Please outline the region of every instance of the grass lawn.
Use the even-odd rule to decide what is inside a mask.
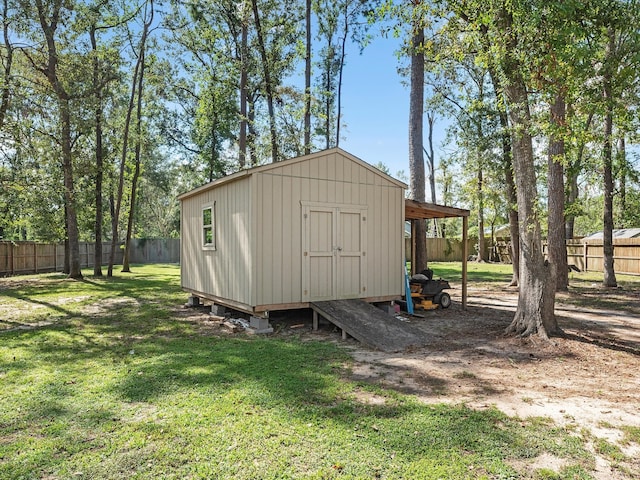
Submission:
[[[178,310],[187,297],[179,288],[179,267],[170,265],[134,267],[134,272],[109,279],[88,278],[77,282],[56,274],[0,279],[0,478],[5,479],[121,479],[192,478],[251,479],[341,479],[588,478],[594,461],[580,432],[562,430],[544,419],[513,419],[494,409],[476,411],[460,406],[424,405],[411,396],[350,379],[348,354],[341,347],[325,342],[304,342],[295,338],[208,335]],[[516,465],[544,453],[568,459],[561,472],[516,470]],[[448,277],[454,275],[441,264],[433,266],[437,276]],[[499,274],[511,278],[508,270]]]

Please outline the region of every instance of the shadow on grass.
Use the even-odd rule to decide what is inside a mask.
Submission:
[[[349,358],[344,350],[330,343],[250,337],[205,337],[189,325],[175,320],[159,320],[150,315],[141,319],[133,313],[118,312],[98,319],[75,319],[68,324],[6,336],[4,340],[16,343],[25,359],[0,365],[3,373],[19,367],[27,378],[39,379],[39,371],[55,365],[55,371],[24,393],[21,412],[8,423],[0,422],[0,437],[8,432],[23,430],[47,438],[60,445],[60,453],[46,456],[38,464],[25,466],[36,472],[52,471],[67,460],[66,450],[86,450],[97,466],[104,461],[104,451],[91,439],[101,436],[113,455],[126,455],[129,429],[154,431],[155,418],[147,417],[144,411],[160,412],[170,425],[162,427],[171,433],[164,449],[189,456],[189,445],[176,446],[174,436],[184,431],[216,440],[216,425],[234,430],[248,444],[261,446],[246,452],[245,462],[252,462],[259,450],[271,444],[281,454],[311,454],[322,449],[331,460],[326,469],[338,462],[369,465],[369,473],[388,458],[388,477],[418,478],[426,471],[440,471],[443,478],[477,478],[469,466],[480,464],[483,473],[514,474],[504,461],[508,458],[529,458],[554,449],[567,449],[563,434],[546,428],[522,428],[521,422],[495,410],[475,411],[461,406],[425,405],[386,389],[374,388],[385,402],[370,405],[353,393],[364,385],[348,379]],[[307,429],[308,437],[284,451],[282,440],[293,425]],[[224,462],[226,445],[213,444],[206,461]],[[309,460],[303,471],[318,469],[328,461]],[[165,471],[171,471],[171,457],[152,460],[164,463]],[[294,477],[302,472],[293,470],[282,476]],[[582,456],[581,448],[575,446],[574,457]],[[270,425],[270,434],[260,427],[265,422]],[[81,441],[67,438],[69,430]],[[417,469],[413,477],[407,464]],[[375,477],[359,470],[359,476]],[[163,442],[162,436],[154,436],[156,442]]]
[[[90,314],[68,311],[67,321],[36,330],[1,334],[3,345],[17,350],[18,360],[7,355],[0,357],[0,372],[13,379],[21,375],[33,384],[16,394],[22,410],[11,418],[0,416],[0,436],[22,430],[52,438],[63,437],[65,430],[89,438],[98,430],[123,452],[126,440],[114,438],[127,433],[119,419],[133,405],[153,406],[174,423],[184,416],[207,426],[206,436],[214,438],[221,416],[228,416],[227,428],[256,419],[253,429],[233,431],[238,436],[249,435],[252,446],[282,441],[289,425],[310,425],[318,443],[306,440],[293,448],[304,455],[322,449],[348,452],[360,461],[378,464],[381,460],[368,454],[358,457],[358,451],[374,452],[387,460],[390,453],[407,462],[415,462],[425,469],[443,468],[442,478],[474,478],[467,466],[479,460],[487,471],[512,472],[502,461],[507,457],[530,458],[544,451],[553,451],[563,442],[558,433],[547,428],[523,429],[519,421],[494,410],[478,412],[462,407],[424,405],[389,390],[372,387],[384,402],[371,405],[353,393],[364,385],[349,378],[349,358],[345,351],[330,343],[300,341],[296,339],[202,336],[192,324],[174,319],[169,306],[179,295],[174,269],[169,271],[175,275],[140,278],[120,276],[110,280],[99,279],[51,285],[54,293],[67,295],[72,288],[83,284],[82,291],[102,301],[111,298],[133,298],[134,304],[117,305],[106,303],[104,311]],[[452,323],[451,332],[443,331],[438,346],[452,350],[474,348],[454,340],[462,328],[480,328],[490,332],[501,330],[510,315],[488,307],[475,309],[462,327],[448,311],[445,318]],[[261,430],[259,415],[273,416],[284,433],[270,437]],[[51,304],[50,297],[38,297],[41,287],[18,287],[16,295]],[[431,377],[427,380],[446,393],[447,381]],[[154,420],[143,417],[135,420],[125,419],[139,428]],[[192,431],[193,423],[171,425],[177,431]],[[64,454],[45,460],[50,465],[64,461]],[[404,470],[401,475],[388,474],[388,478],[415,478]],[[208,453],[215,464],[218,445]],[[103,451],[95,451],[95,462],[99,463]],[[433,315],[435,321],[443,322],[442,312]],[[52,469],[39,465],[41,473]],[[487,353],[504,356],[504,352]]]

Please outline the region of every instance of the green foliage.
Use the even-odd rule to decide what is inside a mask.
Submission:
[[[577,215],[576,236],[601,230],[603,115],[609,105],[603,98],[603,74],[612,78],[614,137],[626,139],[627,149],[615,145],[615,227],[640,227],[637,147],[640,45],[637,1],[486,2],[474,1],[395,2],[389,1],[313,1],[313,149],[338,143],[337,130],[345,121],[338,119],[338,90],[341,69],[349,64],[343,53],[343,41],[365,47],[373,34],[408,36],[408,27],[418,18],[428,33],[422,49],[427,57],[427,107],[451,125],[438,170],[438,184],[443,204],[472,208],[472,226],[481,212],[488,224],[505,224],[507,211],[501,143],[504,132],[498,118],[506,99],[491,80],[490,67],[495,67],[501,79],[514,61],[527,86],[534,117],[529,129],[536,138],[538,189],[544,195],[546,139],[552,134],[562,136],[566,142],[567,216]],[[142,119],[142,175],[135,231],[139,236],[176,235],[178,216],[176,194],[238,170],[240,39],[243,24],[248,28],[249,57],[246,61],[248,79],[249,163],[260,164],[270,160],[264,78],[249,2],[163,1],[150,34]],[[103,202],[104,231],[110,231],[109,200],[117,186],[117,167],[122,146],[125,116],[143,13],[150,0],[137,2],[80,0],[64,3],[56,34],[59,80],[70,97],[73,164],[81,239],[90,240],[95,237],[96,110],[102,109],[104,172]],[[44,66],[45,48],[34,2],[9,1],[3,14],[8,34],[0,48],[1,65],[12,70],[0,73],[0,90],[8,87],[8,104],[0,129],[0,236],[10,239],[63,240],[65,236],[58,105],[50,83],[34,66]],[[282,158],[302,154],[304,95],[299,85],[304,57],[304,1],[258,0],[269,66],[274,85],[277,134]],[[568,102],[566,125],[555,125],[548,117],[548,103],[561,90]],[[496,19],[503,9],[513,17],[513,28],[520,40],[512,49],[504,46],[505,28]],[[130,191],[133,156],[126,159],[125,191]],[[606,52],[609,31],[615,32],[615,48]],[[448,235],[459,232],[459,224],[446,222]],[[477,174],[482,169],[484,190],[478,189]],[[96,38],[95,48],[89,40],[92,28]],[[54,2],[42,0],[48,12]],[[398,53],[406,56],[407,44]],[[124,197],[124,211],[131,201]]]

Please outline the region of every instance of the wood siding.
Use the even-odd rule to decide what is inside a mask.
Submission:
[[[309,298],[304,297],[303,242],[304,230],[303,205],[325,205],[332,212],[336,209],[336,228],[344,234],[343,245],[331,245],[331,237],[317,238],[316,242],[338,251],[342,258],[335,264],[340,277],[332,287],[337,289],[336,298],[345,297],[340,288],[349,288],[349,297],[378,298],[400,296],[403,288],[404,231],[404,185],[338,148],[242,172],[222,179],[181,196],[182,263],[182,285],[185,289],[234,306],[246,306],[248,310],[287,308],[308,304]],[[202,208],[214,202],[215,206],[216,226],[216,250],[202,248]],[[326,263],[317,273],[325,278],[335,276]],[[360,272],[344,271],[360,263]],[[356,216],[341,216],[340,212],[349,212]]]
[[[243,178],[236,181],[224,184],[216,188],[182,200],[181,205],[181,237],[182,241],[181,262],[181,283],[183,288],[215,297],[229,299],[247,306],[251,305],[252,293],[251,265],[253,260],[250,241],[251,237],[251,196],[249,179]],[[202,218],[202,210],[205,205],[211,205],[215,203],[215,249],[203,247]]]
[[[386,179],[371,169],[337,152],[333,152],[296,162],[290,163],[255,174],[252,178],[255,182],[257,247],[256,252],[256,305],[305,302],[302,277],[303,267],[303,202],[311,202],[317,205],[366,207],[367,211],[363,234],[366,240],[362,271],[365,276],[366,291],[360,297],[382,297],[402,294],[404,201],[402,188]],[[339,279],[338,285],[343,284],[348,279]]]

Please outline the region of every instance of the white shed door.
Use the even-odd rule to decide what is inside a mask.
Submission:
[[[315,301],[350,298],[366,297],[365,246],[364,235],[365,231],[366,207],[322,205],[304,205],[303,210],[303,301]]]

